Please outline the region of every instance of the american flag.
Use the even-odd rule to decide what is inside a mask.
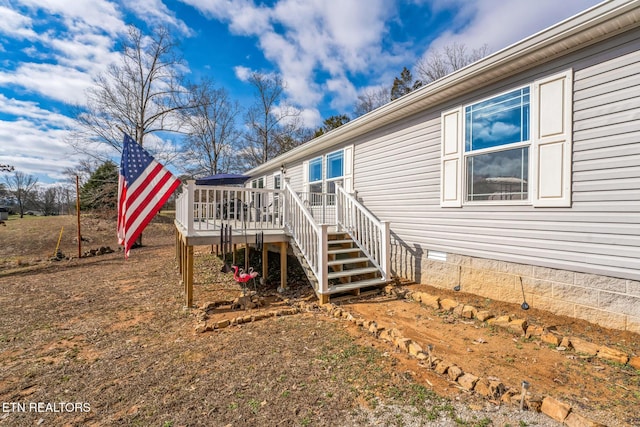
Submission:
[[[180,184],[180,180],[173,176],[164,166],[159,163],[133,139],[125,133],[123,144],[119,178],[118,199],[118,212],[117,231],[119,244],[124,246],[125,257],[128,257],[131,248],[146,226]]]

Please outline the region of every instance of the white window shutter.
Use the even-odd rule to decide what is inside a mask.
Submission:
[[[572,128],[572,97],[573,87],[572,80],[573,70],[569,70],[534,82],[532,105],[532,165],[533,173],[530,177],[530,187],[533,205],[537,207],[571,207]]]
[[[309,190],[308,186],[309,178],[309,161],[304,161],[303,163],[302,178],[302,184],[303,182],[302,191],[304,192],[308,192]]]
[[[353,193],[354,191],[353,168],[354,166],[353,156],[354,152],[354,147],[355,146],[351,145],[344,148],[343,163],[343,183],[342,185],[345,191],[349,193]]]
[[[440,205],[443,207],[462,207],[462,176],[463,128],[463,118],[462,107],[449,111],[443,112],[441,116],[441,190]]]

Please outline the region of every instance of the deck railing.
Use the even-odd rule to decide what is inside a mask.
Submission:
[[[330,193],[302,192],[297,192],[298,195],[306,208],[309,210],[316,222],[323,224],[336,225],[336,193]]]
[[[285,181],[283,190],[246,188],[242,187],[225,187],[197,186],[193,180],[187,182],[176,201],[176,220],[189,234],[202,230],[218,230],[226,224],[232,223],[233,229],[287,229],[317,280],[318,293],[323,294],[328,293],[328,229],[330,225],[337,225],[338,229],[346,231],[362,251],[380,271],[383,279],[388,281],[390,277],[390,222],[380,221],[357,200],[340,186],[336,185],[336,194],[315,196],[303,194],[303,199]],[[312,214],[314,207],[322,208],[326,212],[321,219]],[[334,213],[335,220],[329,218],[330,212]]]
[[[390,277],[390,221],[380,221],[354,197],[343,189],[340,185],[336,185],[336,199],[337,221],[338,227],[348,233],[362,251],[380,271],[384,280],[388,281]]]
[[[192,179],[183,186],[183,190],[176,200],[176,219],[189,233],[200,230],[213,230],[221,228],[225,224],[232,224],[235,229],[283,229],[283,198],[281,190],[251,188],[227,186],[198,186]]]
[[[299,196],[291,188],[286,182],[284,188],[284,205],[286,206],[284,223],[309,266],[312,270],[318,282],[318,293],[323,294],[328,292],[328,273],[327,269],[328,259],[328,225],[317,223]]]

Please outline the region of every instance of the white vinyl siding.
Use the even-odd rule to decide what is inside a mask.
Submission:
[[[353,147],[353,187],[358,197],[380,220],[390,220],[395,254],[402,259],[401,274],[428,283],[429,277],[419,277],[424,267],[421,260],[433,251],[590,273],[640,281],[640,74],[640,54],[636,47],[640,41],[640,29],[620,42],[602,43],[483,88],[462,98],[396,119],[393,123],[353,138],[349,142]],[[443,208],[441,163],[443,151],[442,113],[510,89],[543,81],[573,67],[572,121],[566,129],[572,147],[560,163],[572,160],[570,174],[571,204],[567,206],[542,207],[531,195],[531,204],[509,205],[468,205],[454,209]],[[296,191],[303,191],[308,174],[301,160],[287,164],[286,178]],[[448,201],[452,207],[463,200],[456,194]],[[319,151],[308,159],[327,153]],[[454,159],[461,154],[449,151]],[[326,151],[335,151],[339,146]]]
[[[404,273],[419,278],[421,266],[415,257],[436,251],[640,280],[640,79],[633,77],[633,70],[640,68],[640,53],[635,52],[591,67],[582,68],[573,73],[573,98],[573,123],[554,123],[555,130],[564,130],[570,143],[556,159],[555,166],[562,167],[562,192],[566,186],[565,177],[571,177],[571,205],[558,207],[555,200],[533,200],[531,205],[467,205],[461,209],[444,209],[442,163],[446,127],[441,127],[443,114],[437,111],[416,114],[356,141],[355,187],[364,204],[381,219],[391,221],[392,238],[398,251],[404,251]],[[531,81],[544,82],[562,75],[555,72]],[[448,206],[457,206],[457,196],[448,201]],[[610,79],[618,76],[622,79],[612,86]],[[502,90],[517,86],[506,82]],[[454,160],[458,153],[448,150]],[[554,209],[540,208],[546,203]]]

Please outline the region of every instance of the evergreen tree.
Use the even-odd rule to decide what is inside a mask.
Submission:
[[[418,80],[414,81],[411,71],[404,66],[400,76],[395,78],[393,84],[391,91],[391,101],[399,98],[422,86],[422,82]]]
[[[328,118],[323,121],[323,126],[317,129],[314,134],[314,138],[320,136],[349,122],[351,120],[347,115],[344,114],[340,115],[335,115]]]
[[[118,181],[118,169],[115,163],[111,161],[107,161],[97,168],[87,181],[82,187],[80,193],[81,209],[96,210],[115,209],[117,205]]]

